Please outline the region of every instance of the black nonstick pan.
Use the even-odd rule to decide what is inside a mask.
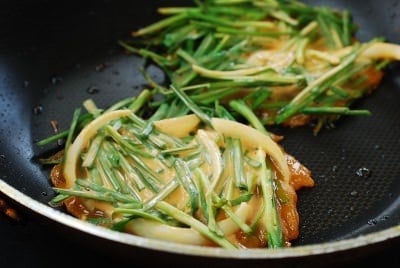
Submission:
[[[48,232],[62,233],[74,243],[86,245],[99,254],[117,255],[124,260],[146,260],[150,263],[211,264],[222,266],[241,264],[260,266],[270,264],[321,263],[363,255],[398,244],[400,236],[400,149],[400,73],[399,64],[389,64],[380,86],[369,97],[354,103],[354,107],[371,110],[372,115],[368,117],[341,117],[334,127],[323,129],[316,137],[309,126],[298,128],[273,128],[274,132],[284,136],[282,146],[312,170],[315,187],[299,191],[300,236],[291,248],[275,250],[229,251],[172,244],[109,231],[80,221],[65,213],[62,209],[50,207],[47,202],[54,196],[49,180],[49,169],[38,164],[38,158],[58,150],[57,143],[38,148],[35,142],[53,133],[51,120],[57,121],[61,130],[68,128],[74,109],[82,105],[82,101],[90,97],[101,107],[106,107],[123,98],[137,94],[147,85],[139,70],[144,60],[134,55],[126,55],[116,40],[128,38],[131,31],[158,19],[156,7],[181,4],[186,1],[81,1],[78,5],[68,2],[38,1],[1,1],[0,10],[0,187],[1,195],[17,209],[42,221],[49,227]],[[400,1],[321,1],[308,1],[309,4],[349,9],[360,28],[357,37],[364,41],[380,36],[394,43],[400,43]],[[165,81],[163,73],[154,66],[149,66],[149,72],[155,80],[161,83]]]

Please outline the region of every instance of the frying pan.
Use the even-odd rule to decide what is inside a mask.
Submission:
[[[83,1],[77,6],[67,2],[39,0],[35,1],[2,1],[0,11],[1,32],[0,43],[0,191],[5,198],[19,209],[47,224],[50,231],[64,234],[73,241],[86,244],[101,254],[118,254],[126,260],[139,260],[145,258],[148,262],[158,264],[165,262],[229,265],[246,263],[246,265],[291,264],[304,261],[323,264],[327,260],[337,260],[367,254],[377,249],[391,246],[400,240],[400,127],[398,122],[400,93],[399,63],[389,64],[381,85],[368,97],[354,103],[354,108],[369,109],[373,114],[368,117],[341,117],[332,128],[323,129],[316,137],[309,126],[297,128],[274,127],[270,130],[284,136],[282,146],[311,169],[316,184],[314,188],[299,190],[300,235],[291,248],[272,250],[231,251],[173,244],[105,230],[74,218],[59,208],[49,207],[48,202],[54,195],[49,180],[49,168],[38,164],[38,158],[54,153],[60,148],[56,143],[38,148],[35,142],[52,134],[51,120],[57,121],[61,131],[68,128],[73,111],[87,98],[92,98],[99,107],[106,107],[123,98],[137,94],[147,85],[139,70],[143,62],[140,57],[124,54],[116,40],[128,38],[131,31],[158,19],[157,6],[185,4],[185,1],[110,1]],[[349,9],[360,28],[356,36],[363,42],[380,35],[393,43],[400,43],[400,1],[321,1],[307,3]],[[157,67],[149,65],[148,71],[157,82],[162,83],[167,79]]]

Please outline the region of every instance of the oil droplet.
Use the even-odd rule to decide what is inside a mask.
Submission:
[[[100,72],[104,70],[107,66],[105,63],[101,63],[97,65],[96,66],[95,68],[96,72]]]
[[[389,219],[389,215],[384,215],[381,217],[380,218],[381,221],[385,221]]]
[[[56,85],[62,82],[63,81],[62,77],[55,75],[54,75],[50,78],[50,82],[54,85]]]
[[[336,172],[338,169],[339,168],[335,165],[333,166],[332,167],[332,172]]]
[[[43,111],[43,106],[39,104],[39,105],[34,106],[32,109],[33,113],[36,115],[38,115],[42,113]]]
[[[86,91],[87,93],[92,94],[90,95],[96,94],[100,92],[100,89],[95,86],[91,86],[87,88]]]
[[[363,167],[359,168],[356,172],[356,175],[360,177],[366,178],[370,177],[372,172],[369,169],[365,167]]]
[[[41,192],[42,197],[43,196],[47,196],[48,194],[47,193],[43,191],[44,192]]]
[[[370,220],[369,219],[367,223],[369,224],[367,225],[375,225],[379,222],[375,219],[371,219]]]
[[[352,196],[357,196],[358,194],[358,192],[357,191],[353,191],[349,194]]]

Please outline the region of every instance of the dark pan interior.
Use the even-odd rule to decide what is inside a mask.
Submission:
[[[83,101],[90,97],[101,107],[107,107],[122,98],[135,95],[146,86],[139,70],[143,60],[135,56],[124,54],[122,49],[116,44],[118,39],[128,38],[131,31],[157,19],[156,6],[165,5],[165,1],[146,1],[139,4],[135,1],[83,1],[76,6],[70,2],[40,1],[3,1],[0,5],[0,41],[0,178],[20,191],[45,204],[54,196],[48,180],[49,170],[37,164],[37,158],[54,152],[58,149],[57,144],[39,148],[33,143],[52,134],[50,120],[58,120],[61,131],[67,129],[75,108],[80,107]],[[333,128],[323,130],[315,137],[310,127],[293,129],[283,128],[270,128],[274,132],[285,136],[282,146],[313,171],[316,187],[299,191],[298,205],[301,223],[300,237],[293,245],[303,245],[349,238],[381,230],[400,224],[400,132],[399,117],[400,83],[399,64],[391,64],[388,69],[380,86],[371,96],[354,104],[355,108],[369,109],[373,115],[369,117],[342,117]],[[360,27],[358,38],[364,41],[380,35],[392,42],[400,43],[400,1],[371,1],[308,1],[313,4],[321,4],[350,9]],[[164,74],[154,66],[150,66],[152,77],[160,82],[164,82]],[[167,1],[169,5],[186,1]],[[364,171],[364,175],[360,175],[358,171]]]

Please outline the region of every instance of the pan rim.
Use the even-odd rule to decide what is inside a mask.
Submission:
[[[237,250],[231,250],[219,248],[187,245],[137,236],[136,235],[119,232],[111,230],[83,221],[63,212],[54,209],[32,198],[0,179],[0,191],[14,201],[23,206],[48,219],[70,228],[95,236],[99,238],[134,247],[140,247],[146,249],[170,253],[203,257],[239,259],[273,259],[301,257],[326,254],[349,250],[365,246],[379,243],[394,238],[400,237],[400,224],[383,230],[351,238],[336,241],[297,246],[279,249],[259,249]]]

